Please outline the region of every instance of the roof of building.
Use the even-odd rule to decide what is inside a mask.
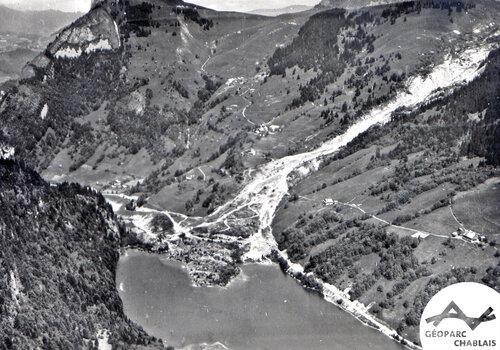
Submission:
[[[476,233],[472,231],[466,230],[466,231],[463,236],[469,239],[475,239],[476,237]]]

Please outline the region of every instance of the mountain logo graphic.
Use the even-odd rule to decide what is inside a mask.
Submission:
[[[447,286],[436,293],[429,301],[423,311],[420,321],[420,342],[423,350],[449,350],[482,349],[500,350],[500,319],[499,315],[500,309],[500,294],[494,289],[484,284],[473,282],[461,282]]]
[[[468,325],[471,330],[475,330],[478,326],[484,322],[495,320],[496,316],[492,312],[494,311],[492,307],[489,307],[481,316],[477,317],[468,317],[457,305],[453,300],[444,310],[441,314],[431,317],[424,319],[428,323],[432,323],[436,327],[445,319],[459,319],[463,321]]]

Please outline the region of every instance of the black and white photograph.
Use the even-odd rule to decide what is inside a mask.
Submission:
[[[499,0],[0,0],[0,350],[453,350],[500,350],[500,15]]]

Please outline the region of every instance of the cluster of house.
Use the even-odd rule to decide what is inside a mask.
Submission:
[[[263,137],[269,135],[273,135],[280,131],[281,131],[282,127],[277,125],[272,125],[268,126],[265,124],[261,124],[259,128],[257,129],[256,134]]]
[[[477,241],[482,242],[486,242],[486,237],[482,235],[480,235],[473,231],[465,229],[461,227],[457,229],[457,231],[452,233],[451,236],[454,237],[462,237],[464,240],[472,242],[476,242]]]
[[[116,179],[111,183],[110,187],[113,189],[122,189],[127,187],[123,185],[121,180],[117,179]]]

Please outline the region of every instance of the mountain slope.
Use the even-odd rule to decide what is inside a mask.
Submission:
[[[18,154],[43,171],[50,180],[66,179],[108,190],[117,181],[128,190],[139,181],[145,184],[131,190],[157,194],[153,199],[158,204],[180,212],[202,214],[211,211],[238,189],[245,176],[244,169],[265,163],[271,157],[283,156],[318,144],[348,125],[366,110],[385,101],[411,76],[429,67],[429,62],[440,62],[446,52],[462,49],[491,35],[495,28],[490,26],[496,13],[483,3],[445,10],[428,4],[410,3],[392,7],[381,6],[355,12],[315,11],[289,15],[285,18],[270,18],[234,13],[221,13],[177,2],[127,3],[104,2],[60,34],[57,40],[25,69],[25,80],[5,98],[0,108],[6,141],[17,144]],[[336,52],[342,52],[342,59],[333,58]],[[203,189],[217,185],[209,193]],[[40,117],[46,105],[46,118]],[[303,60],[293,52],[302,52]],[[420,31],[413,30],[419,22]]]
[[[120,242],[120,235],[112,210],[101,195],[78,185],[65,184],[58,186],[50,186],[33,171],[12,160],[0,160],[0,240],[2,248],[0,254],[0,315],[0,347],[5,349],[24,348],[95,348],[98,343],[109,342],[117,347],[138,348],[151,344],[158,348],[162,345],[147,335],[124,316],[122,304],[115,286],[115,273]]]
[[[499,226],[492,221],[487,225],[477,225],[488,219],[488,211],[479,215],[468,210],[455,211],[458,206],[463,208],[465,199],[473,192],[483,199],[484,208],[497,208],[498,200],[488,199],[487,191],[497,191],[498,181],[498,136],[500,53],[498,49],[490,54],[482,74],[471,83],[414,111],[396,113],[389,124],[370,130],[353,141],[336,155],[325,160],[318,172],[303,179],[296,175],[291,197],[282,203],[274,222],[274,233],[281,249],[286,250],[292,261],[303,264],[307,272],[313,272],[323,280],[344,289],[349,288],[350,298],[371,306],[370,311],[386,321],[406,338],[416,341],[420,316],[428,300],[437,290],[457,281],[478,281],[500,290],[499,258],[496,247]],[[478,227],[473,244],[465,239],[452,239],[458,230],[468,231]]]

